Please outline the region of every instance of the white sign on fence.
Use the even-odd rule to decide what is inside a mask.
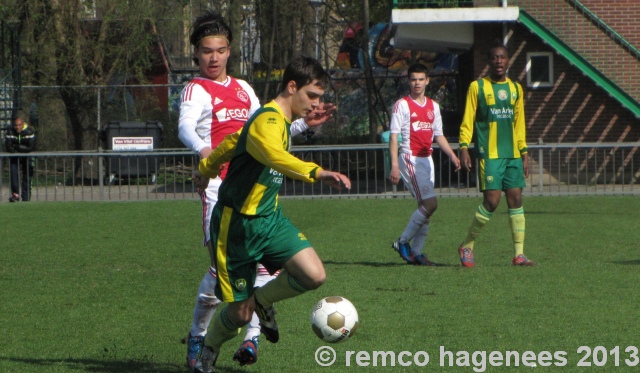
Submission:
[[[112,137],[112,150],[117,151],[140,151],[153,150],[153,137]]]

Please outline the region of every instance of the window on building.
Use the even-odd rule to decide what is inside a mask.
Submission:
[[[551,87],[554,85],[553,64],[553,52],[531,52],[527,54],[527,62],[526,66],[527,76],[527,86],[531,88],[547,87]]]

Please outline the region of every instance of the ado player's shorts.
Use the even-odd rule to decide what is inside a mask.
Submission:
[[[480,159],[479,164],[479,172],[480,190],[505,190],[515,188],[525,188],[526,186],[524,175],[523,163],[521,158],[501,158],[497,159]]]
[[[216,264],[218,279],[215,291],[216,296],[226,302],[241,301],[250,298],[254,290],[253,286],[256,276],[256,263],[260,262],[272,274],[283,267],[286,262],[298,252],[311,246],[307,238],[284,217],[279,206],[273,214],[266,216],[249,216],[239,213],[228,207],[216,205],[212,214],[211,234]]]
[[[403,153],[399,157],[399,170],[404,184],[410,191],[417,201],[422,201],[430,198],[435,197],[434,184],[434,167],[432,157],[418,157]]]

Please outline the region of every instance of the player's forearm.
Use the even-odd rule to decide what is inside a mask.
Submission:
[[[435,139],[440,148],[449,158],[454,158],[455,154],[447,140],[444,136],[436,136]]]
[[[394,138],[393,134],[390,138],[389,149],[390,163],[392,168],[397,168],[399,164],[398,163],[398,153],[397,134]]]
[[[323,169],[316,164],[311,162],[304,162],[292,155],[284,149],[266,141],[260,141],[249,134],[247,141],[247,152],[259,162],[290,178],[307,182],[312,183],[317,181],[316,174]]]
[[[181,142],[188,148],[196,152],[200,153],[201,150],[209,146],[205,141],[198,136],[195,129],[195,125],[187,123],[180,123],[178,128],[179,130],[178,136]]]

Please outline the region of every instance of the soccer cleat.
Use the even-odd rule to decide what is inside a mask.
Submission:
[[[187,363],[187,367],[193,369],[196,363],[196,361],[202,349],[204,342],[204,336],[193,336],[189,333],[187,337],[182,342],[187,344],[187,355],[186,359]]]
[[[235,353],[232,360],[239,362],[240,366],[249,365],[256,363],[258,359],[258,335],[249,340],[245,340],[243,343]]]
[[[462,247],[462,243],[458,250],[460,257],[461,264],[465,267],[470,268],[475,267],[475,260],[473,252],[471,249]]]
[[[9,201],[10,202],[16,202],[20,200],[20,198],[18,194],[16,193],[14,193],[10,196]]]
[[[273,306],[273,305],[267,308],[262,305],[256,300],[255,303],[255,312],[259,319],[260,327],[261,331],[269,342],[276,343],[279,341],[279,333],[277,323],[275,319],[276,311]]]
[[[414,257],[414,259],[413,264],[424,266],[436,266],[436,264],[428,259],[424,254],[420,254]]]
[[[400,256],[405,261],[410,264],[414,262],[414,257],[412,253],[411,252],[411,248],[409,244],[410,243],[401,243],[398,238],[398,240],[394,241],[392,245],[392,247]]]
[[[202,346],[201,353],[196,362],[194,368],[193,366],[193,371],[199,373],[211,373],[215,372],[215,365],[220,351],[214,351],[211,347],[207,346]]]
[[[513,259],[512,264],[515,266],[535,266],[536,264],[535,262],[530,260],[525,256],[521,254],[519,255]]]

